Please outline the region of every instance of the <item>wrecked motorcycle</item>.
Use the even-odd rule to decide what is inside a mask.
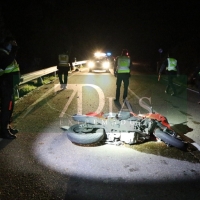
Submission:
[[[76,144],[81,144],[83,145],[96,143],[102,141],[106,143],[120,144],[124,143],[131,144],[141,143],[149,140],[151,135],[155,136],[157,140],[163,141],[165,143],[169,146],[173,146],[182,150],[186,149],[186,143],[179,138],[176,133],[172,129],[169,124],[166,117],[158,113],[136,114],[132,112],[126,112],[122,111],[118,113],[102,113],[98,114],[93,112],[83,115],[76,114],[72,116],[73,120],[77,121],[79,124],[72,125],[67,131],[67,136],[70,141]]]

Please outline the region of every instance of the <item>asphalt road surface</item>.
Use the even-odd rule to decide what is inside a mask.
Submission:
[[[89,73],[87,68],[82,68],[81,71],[70,74],[66,90],[61,90],[58,81],[45,85],[25,96],[17,102],[13,118],[13,125],[20,130],[15,140],[0,140],[0,200],[14,199],[19,200],[42,199],[113,199],[117,200],[170,199],[182,200],[187,199],[199,200],[200,192],[200,156],[199,151],[185,152],[172,147],[168,147],[162,142],[151,141],[138,145],[124,145],[120,146],[110,145],[79,146],[72,143],[68,140],[65,129],[60,128],[70,126],[75,123],[70,116],[77,113],[82,114],[89,112],[118,112],[120,108],[113,103],[115,95],[115,78],[112,73],[105,73],[100,71]],[[148,111],[139,104],[141,98],[156,111],[166,116],[171,126],[187,140],[198,145],[200,144],[199,123],[200,125],[199,115],[198,94],[181,86],[177,86],[179,96],[173,97],[164,93],[166,81],[162,79],[159,83],[155,74],[142,75],[133,70],[130,80],[128,100],[134,113],[144,113]],[[126,106],[120,109],[127,110]]]

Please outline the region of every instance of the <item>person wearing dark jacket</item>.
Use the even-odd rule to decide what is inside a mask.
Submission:
[[[11,37],[7,37],[0,45],[0,90],[1,106],[0,123],[1,127],[0,131],[1,137],[5,138],[6,139],[15,139],[16,135],[15,134],[19,131],[11,128],[11,119],[14,107],[14,96],[15,92],[14,91],[16,86],[19,84],[20,80],[20,73],[19,66],[17,63],[16,59],[16,55],[18,47],[16,41]]]
[[[174,85],[173,81],[176,76],[179,76],[179,68],[177,62],[177,60],[175,58],[171,57],[168,56],[168,57],[164,62],[161,67],[159,71],[159,73],[158,82],[160,79],[160,77],[163,71],[165,70],[166,73],[168,77],[168,81],[166,89],[165,88],[165,93],[169,93],[169,90],[172,89],[171,97],[172,96],[178,95],[177,94],[176,89]]]

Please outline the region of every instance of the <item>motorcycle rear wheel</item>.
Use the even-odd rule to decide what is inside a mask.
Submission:
[[[104,138],[104,130],[102,129],[87,128],[80,125],[82,124],[76,124],[72,126],[67,130],[67,136],[70,141],[77,144],[91,144],[99,142]]]
[[[160,139],[167,144],[168,144],[182,150],[185,150],[186,148],[186,144],[182,141],[175,137],[171,136],[171,135],[166,133],[159,129],[156,129],[154,133],[155,136]]]

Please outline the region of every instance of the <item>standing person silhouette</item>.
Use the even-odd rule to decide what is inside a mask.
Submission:
[[[164,62],[161,67],[159,71],[159,75],[158,80],[159,82],[162,72],[165,70],[166,73],[168,78],[168,82],[166,87],[165,92],[166,93],[168,94],[171,88],[172,90],[171,96],[175,96],[177,95],[176,88],[177,87],[175,87],[173,82],[175,77],[178,76],[179,76],[179,68],[177,62],[178,61],[174,58],[168,55],[168,57]]]
[[[16,60],[16,56],[18,48],[16,41],[13,37],[8,37],[4,39],[4,40],[0,45],[0,87],[1,109],[0,121],[1,129],[1,137],[2,137],[6,139],[15,139],[16,137],[15,133],[18,133],[18,130],[13,129],[11,126],[11,119],[14,107],[15,99],[15,93],[14,91],[16,86],[18,86],[20,81],[20,69],[18,64]]]
[[[114,73],[117,78],[116,83],[116,97],[114,101],[117,102],[119,102],[120,94],[121,83],[123,82],[124,84],[123,101],[127,98],[128,92],[129,81],[130,75],[130,70],[131,60],[127,49],[123,49],[121,55],[117,57],[117,58],[114,65]]]
[[[71,70],[73,70],[73,67],[72,60],[69,55],[67,51],[66,53],[59,54],[58,59],[58,64],[57,68],[58,70],[57,72],[59,79],[61,89],[65,89],[67,88],[68,76],[68,72]]]

